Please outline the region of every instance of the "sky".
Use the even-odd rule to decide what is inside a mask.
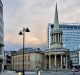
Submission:
[[[27,28],[27,26],[30,30],[30,32],[29,33],[25,33],[25,47],[31,47],[36,48],[38,47],[42,49],[46,49],[47,47],[47,29],[48,23],[53,23],[54,21],[54,16],[56,1],[57,1],[58,8],[59,22],[70,23],[76,23],[76,22],[80,23],[80,0],[2,0],[3,4],[3,9],[4,25],[4,42],[5,46],[4,49],[7,50],[20,50],[18,49],[22,48],[22,36],[19,35],[20,30],[23,30],[23,27]]]

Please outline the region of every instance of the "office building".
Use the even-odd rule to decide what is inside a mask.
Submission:
[[[79,66],[79,52],[75,50],[76,51],[70,51],[70,57],[72,65],[72,67],[76,67]]]
[[[79,61],[78,59],[79,63],[79,67],[80,65],[80,48],[78,51],[79,57]]]
[[[63,48],[66,48],[70,50],[71,51],[76,50],[80,48],[80,24],[76,23],[59,23],[59,27],[61,31],[62,29],[62,33],[63,35],[62,36]],[[50,37],[50,33],[52,29],[53,31],[54,25],[53,23],[49,23],[48,26],[48,48],[50,48],[50,39],[51,41]]]
[[[4,51],[4,70],[11,70],[11,51]]]
[[[3,16],[3,4],[1,0],[0,1],[0,70],[4,70],[4,53],[3,49],[4,43],[4,29]]]
[[[70,55],[69,53],[70,57],[70,58],[72,65],[73,69],[75,67],[76,68],[80,68],[80,49],[74,51],[70,51]]]

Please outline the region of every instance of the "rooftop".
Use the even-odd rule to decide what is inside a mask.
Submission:
[[[24,54],[29,53],[42,53],[44,52],[39,49],[41,48],[33,48],[27,47],[29,48],[24,48]],[[13,54],[14,55],[18,55],[23,54],[23,49],[18,49],[20,50]]]

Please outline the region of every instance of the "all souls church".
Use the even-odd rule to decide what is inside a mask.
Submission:
[[[59,69],[68,69],[69,67],[69,63],[68,65],[69,59],[69,50],[62,47],[62,32],[59,28],[59,21],[58,16],[57,3],[56,4],[55,12],[54,23],[54,27],[50,34],[51,41],[50,44],[50,49],[46,50],[45,49],[44,56],[44,60],[45,66],[44,64],[45,67],[43,68],[50,69],[56,69],[54,68]]]

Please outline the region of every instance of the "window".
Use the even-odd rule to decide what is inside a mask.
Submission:
[[[30,68],[30,64],[28,64],[28,68]]]
[[[21,56],[21,60],[23,61],[23,56]]]
[[[26,57],[25,60],[26,62]]]
[[[23,63],[22,66],[23,68]]]
[[[80,29],[80,26],[78,26],[78,29]]]
[[[14,63],[14,59],[13,57],[13,61]]]
[[[19,63],[18,65],[18,69],[20,67]]]
[[[26,62],[26,55],[24,59],[25,59]]]
[[[77,26],[74,26],[74,29],[77,29]]]
[[[15,65],[15,68],[17,68],[17,65]]]
[[[54,28],[54,25],[51,25],[51,28]]]
[[[63,25],[63,28],[65,28],[65,25]]]
[[[26,63],[26,67],[27,69],[27,65]]]
[[[30,56],[28,56],[28,61],[30,61]]]
[[[18,61],[20,62],[20,57],[18,57]]]
[[[17,62],[17,57],[15,57],[15,62]]]
[[[62,28],[62,25],[59,25],[59,28]]]

